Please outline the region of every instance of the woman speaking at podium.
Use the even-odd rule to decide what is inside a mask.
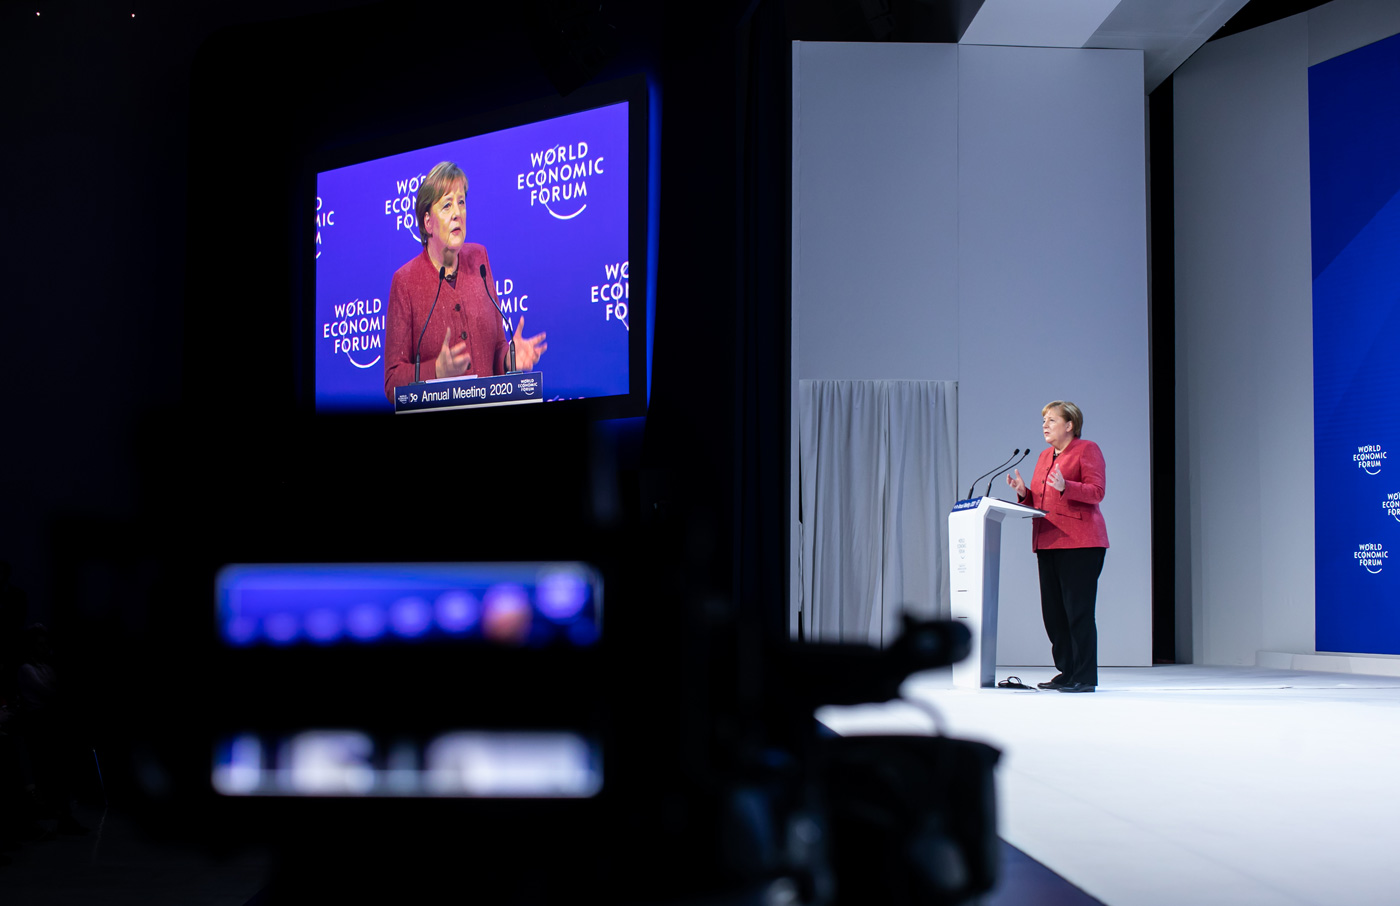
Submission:
[[[1039,687],[1073,693],[1095,691],[1097,683],[1097,635],[1095,617],[1097,585],[1109,544],[1105,523],[1098,505],[1105,495],[1105,461],[1096,443],[1082,439],[1083,414],[1074,403],[1056,400],[1042,408],[1043,437],[1049,446],[1040,455],[1028,485],[1017,470],[1007,480],[1020,502],[1048,512],[1032,521],[1032,546],[1037,555],[1044,624],[1052,646],[1052,657],[1059,674]]]
[[[507,345],[504,327],[489,288],[494,285],[486,249],[481,244],[465,242],[466,175],[453,162],[438,163],[420,184],[415,211],[424,250],[396,271],[391,282],[386,323],[386,346],[384,360],[384,390],[391,403],[398,387],[415,381],[415,362],[421,353],[421,364],[416,376],[424,380],[474,374],[485,376],[504,374]],[[515,336],[515,366],[518,371],[529,371],[547,348],[544,332],[531,337]],[[524,326],[522,315],[516,333]]]

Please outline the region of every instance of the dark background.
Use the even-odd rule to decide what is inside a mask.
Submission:
[[[764,299],[774,315],[747,312],[736,297],[754,279],[738,267],[737,10],[665,16],[652,3],[610,4],[599,13],[570,3],[462,7],[448,17],[430,4],[258,3],[187,8],[175,2],[139,5],[69,2],[6,7],[0,68],[5,94],[5,351],[18,380],[4,435],[2,551],[29,597],[29,617],[76,629],[97,619],[134,634],[150,629],[140,600],[163,567],[213,539],[287,535],[287,555],[349,521],[369,528],[358,556],[395,545],[432,521],[422,501],[384,504],[392,478],[381,458],[394,423],[317,421],[298,409],[299,249],[307,216],[295,193],[306,153],[555,94],[585,81],[645,71],[663,85],[662,262],[659,270],[655,399],[643,458],[637,424],[626,430],[626,470],[693,468],[682,484],[714,510],[714,581],[731,588],[733,480],[740,415],[735,392],[743,320],[768,319],[785,334],[786,289]],[[510,474],[519,438],[490,450],[479,425],[439,422],[437,444]],[[786,342],[772,334],[762,367],[783,375]],[[762,204],[779,212],[784,192],[770,192]],[[484,517],[479,505],[458,499],[473,521]],[[783,98],[783,79],[769,93]]]
[[[704,504],[702,570],[720,591],[771,600],[776,621],[785,580],[788,186],[790,40],[956,41],[980,6],[979,0],[781,0],[688,7],[628,0],[599,3],[553,0],[452,6],[322,0],[180,3],[169,0],[36,0],[4,5],[0,18],[2,287],[0,346],[16,380],[0,437],[0,558],[11,563],[31,620],[139,634],[149,628],[148,585],[191,539],[193,524],[261,516],[260,525],[293,522],[304,539],[364,501],[373,488],[338,480],[329,442],[295,410],[298,233],[305,217],[292,190],[306,153],[325,144],[363,140],[571,90],[576,84],[643,72],[662,86],[662,165],[654,397],[644,439],[628,441],[629,507],[684,497]],[[1152,97],[1154,410],[1171,419],[1170,79]],[[1157,657],[1171,659],[1171,530],[1154,525]],[[1216,37],[1317,6],[1310,0],[1248,4]],[[1154,467],[1170,490],[1170,444],[1154,444]],[[1166,520],[1173,509],[1164,498],[1153,508]]]
[[[702,501],[713,551],[700,558],[717,589],[782,594],[786,532],[769,524],[785,520],[789,68],[791,38],[955,40],[978,4],[723,3],[698,10],[642,2],[467,4],[445,13],[439,4],[304,0],[218,4],[60,0],[5,6],[0,38],[0,74],[4,87],[4,353],[17,379],[3,437],[1,554],[28,595],[29,617],[58,625],[104,619],[130,632],[148,629],[139,599],[153,574],[216,523],[275,532],[290,521],[302,540],[364,506],[374,487],[337,479],[336,438],[296,409],[300,234],[306,217],[294,192],[307,153],[573,90],[580,83],[643,72],[662,87],[661,215],[654,395],[644,443],[634,439],[622,465],[664,489],[649,495]]]
[[[0,83],[4,86],[4,355],[17,379],[2,438],[0,554],[14,569],[6,627],[37,620],[51,625],[70,676],[115,697],[132,694],[132,664],[175,655],[208,632],[207,578],[218,563],[241,559],[463,559],[468,538],[473,556],[522,554],[498,537],[528,527],[540,551],[585,547],[590,529],[606,527],[619,565],[643,559],[636,535],[661,518],[676,532],[670,548],[645,555],[688,593],[712,596],[777,633],[786,622],[790,49],[792,38],[956,40],[976,4],[730,3],[697,8],[632,1],[599,4],[552,0],[505,4],[352,3],[323,0],[229,4],[58,2],[6,6],[0,34]],[[555,419],[436,419],[428,429],[382,420],[314,419],[299,404],[298,328],[306,220],[297,185],[308,154],[571,91],[580,84],[644,72],[661,90],[660,258],[657,270],[653,393],[648,418],[601,429]],[[469,487],[442,471],[420,483],[394,471],[404,452],[501,476]],[[660,636],[677,634],[680,604],[650,610]]]
[[[764,742],[760,636],[786,622],[789,16],[781,3],[679,9],[647,2],[467,4],[306,2],[194,6],[165,2],[128,7],[81,1],[6,7],[0,25],[0,80],[5,95],[3,351],[18,377],[0,441],[0,557],[14,567],[0,616],[6,649],[28,621],[52,628],[58,672],[85,740],[101,751],[107,792],[160,836],[225,843],[307,828],[375,829],[403,824],[404,814],[252,813],[206,801],[209,736],[230,713],[292,727],[359,715],[362,726],[469,726],[513,702],[540,709],[542,723],[604,723],[613,740],[608,771],[614,797],[648,786],[660,810],[611,809],[643,844],[655,826],[711,826],[691,813],[720,772],[710,755]],[[571,91],[581,84],[643,73],[661,90],[660,236],[652,403],[646,420],[586,424],[566,414],[497,412],[412,420],[313,417],[298,398],[303,249],[311,211],[300,189],[307,155]],[[211,577],[223,562],[505,559],[588,559],[608,575],[607,648],[598,660],[482,658],[466,665],[442,652],[311,661],[220,657],[212,638]],[[599,718],[597,700],[618,704]]]

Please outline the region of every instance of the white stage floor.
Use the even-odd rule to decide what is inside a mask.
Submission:
[[[1184,665],[1146,668],[1100,668],[1099,692],[1086,695],[1001,690],[953,691],[948,670],[915,675],[904,686],[906,698],[931,704],[943,717],[945,734],[984,740],[1004,750],[998,771],[1000,836],[1108,906],[1254,906],[1364,906],[1400,903],[1400,678]],[[931,732],[929,713],[909,703],[822,708],[816,717],[838,733]],[[1053,676],[1052,668],[998,667],[998,681],[1013,673],[1032,686]]]

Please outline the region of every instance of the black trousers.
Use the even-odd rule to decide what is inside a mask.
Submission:
[[[1044,625],[1052,647],[1053,660],[1063,682],[1097,685],[1097,632],[1095,618],[1097,584],[1105,558],[1106,548],[1067,548],[1063,549],[1041,549],[1037,553]]]

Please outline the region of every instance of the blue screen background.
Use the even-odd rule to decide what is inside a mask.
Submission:
[[[328,171],[318,174],[314,343],[315,404],[318,411],[393,411],[383,392],[383,324],[393,272],[422,251],[412,213],[417,179],[442,160],[455,161],[468,176],[467,240],[485,245],[497,286],[492,288],[513,325],[524,315],[524,336],[547,332],[549,348],[539,363],[547,400],[624,395],[629,391],[628,350],[631,299],[628,277],[628,104],[624,102]],[[531,183],[543,170],[547,189],[568,187],[569,197],[540,202]],[[549,170],[569,166],[570,178],[552,179]],[[351,337],[369,348],[344,348]],[[639,290],[637,304],[645,306],[645,293]]]

